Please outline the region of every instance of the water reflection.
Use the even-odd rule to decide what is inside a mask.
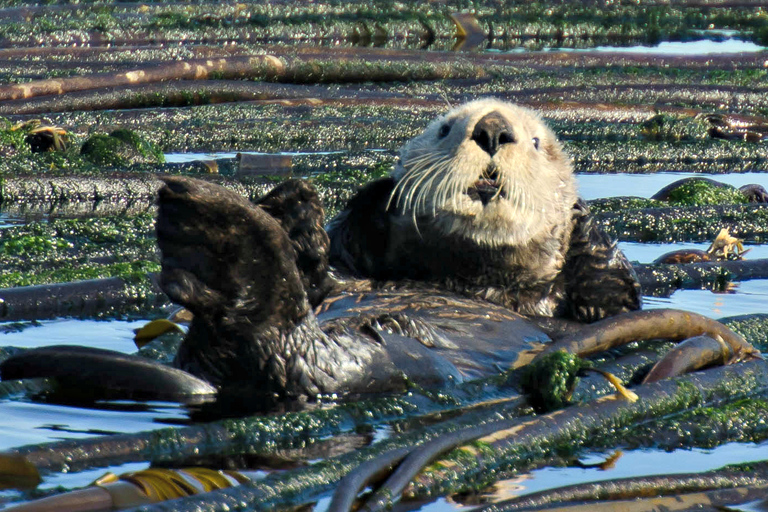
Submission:
[[[18,225],[23,225],[29,221],[21,217],[4,212],[0,212],[0,229],[11,227]]]
[[[0,450],[26,445],[66,439],[90,438],[98,433],[122,433],[139,432],[158,428],[156,420],[161,418],[167,420],[186,420],[186,410],[177,404],[158,402],[145,405],[144,410],[109,410],[48,404],[44,405],[27,401],[5,400],[0,402]]]
[[[768,313],[766,306],[768,302],[768,280],[753,280],[735,283],[731,293],[714,293],[708,290],[678,290],[669,297],[644,297],[644,309],[673,308],[683,309],[701,314],[715,319],[724,317],[757,313]]]
[[[22,324],[18,330],[19,323],[0,323],[0,346],[12,346],[28,348],[39,347],[60,344],[72,344],[114,350],[126,353],[136,352],[136,347],[133,341],[134,330],[146,324],[150,320],[145,319],[126,321],[118,320],[104,321],[63,318],[54,320]]]

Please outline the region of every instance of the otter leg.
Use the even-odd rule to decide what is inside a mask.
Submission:
[[[170,298],[194,313],[193,322],[175,360],[176,366],[219,386],[252,390],[261,396],[313,394],[324,389],[313,374],[312,355],[317,343],[326,339],[310,310],[302,274],[297,267],[296,245],[279,222],[265,211],[226,189],[201,181],[176,177],[167,179],[159,193],[158,242],[162,252],[161,286]],[[6,379],[55,376],[65,380],[68,387],[88,389],[97,381],[104,396],[187,400],[203,394],[213,394],[215,389],[187,374],[132,356],[94,349],[71,347],[53,347],[44,351],[33,351],[8,360],[1,368]],[[314,205],[308,215],[302,216],[285,206],[283,220],[301,220],[321,227],[323,211]],[[293,197],[301,203],[310,191],[296,183]],[[328,377],[322,384],[329,388],[334,382]],[[92,373],[82,368],[95,368]]]
[[[281,355],[288,350],[285,346],[308,315],[310,308],[296,261],[295,248],[280,223],[262,209],[236,194],[214,184],[181,177],[169,177],[159,192],[157,228],[158,244],[162,252],[161,287],[171,299],[192,311],[194,320],[176,358],[176,365],[217,385],[242,383],[269,393],[285,390],[285,370]]]
[[[333,282],[328,274],[330,241],[324,227],[324,212],[322,204],[316,189],[305,180],[291,179],[283,182],[257,201],[258,205],[278,221],[288,236],[296,253],[296,264],[312,307],[319,305],[333,286]]]

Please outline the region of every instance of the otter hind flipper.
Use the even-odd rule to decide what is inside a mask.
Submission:
[[[308,182],[300,179],[290,179],[281,183],[260,199],[256,203],[278,221],[288,236],[296,252],[296,263],[311,304],[314,307],[320,304],[333,286],[333,282],[328,273],[329,267],[329,237],[324,228],[324,209],[317,190]]]
[[[288,235],[279,222],[263,209],[233,192],[211,183],[182,177],[164,178],[165,184],[159,192],[157,230],[158,244],[162,252],[161,288],[175,301],[191,310],[195,314],[189,331],[176,356],[175,365],[219,386],[236,386],[246,383],[267,393],[282,392],[286,386],[285,342],[295,336],[311,336],[296,329],[311,315],[309,302],[296,261],[296,252]]]
[[[202,181],[178,177],[168,177],[159,192],[157,230],[158,244],[162,252],[161,288],[175,301],[191,310],[197,316],[215,316],[234,311],[240,316],[251,316],[251,321],[258,323],[273,321],[278,324],[283,324],[282,320],[293,321],[307,313],[306,294],[295,262],[296,256],[290,240],[278,221],[240,196],[219,186]]]
[[[122,399],[173,401],[187,403],[213,398],[218,390],[206,382],[188,373],[145,358],[113,351],[88,347],[59,345],[26,350],[9,358],[0,364],[0,375],[3,381],[34,378],[55,378],[60,382],[58,394],[66,393],[67,398],[81,400]]]

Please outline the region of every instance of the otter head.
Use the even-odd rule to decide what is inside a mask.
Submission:
[[[494,99],[485,99],[468,103],[452,110],[429,125],[423,133],[410,141],[402,148],[400,160],[393,173],[396,184],[389,205],[390,211],[412,220],[419,228],[435,229],[441,235],[457,235],[485,246],[524,245],[539,238],[549,238],[562,226],[567,225],[576,196],[575,186],[570,159],[565,155],[554,133],[545,126],[537,114],[527,109]]]

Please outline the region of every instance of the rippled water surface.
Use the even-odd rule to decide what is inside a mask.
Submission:
[[[640,475],[647,476],[670,474],[683,474],[692,472],[692,468],[702,472],[718,469],[724,465],[764,460],[768,449],[768,443],[754,444],[728,443],[710,450],[695,449],[679,449],[668,452],[654,449],[642,449],[625,452],[587,453],[579,459],[582,464],[594,466],[604,462],[608,456],[618,455],[609,469],[601,469],[597,467],[583,468],[544,468],[516,478],[500,482],[496,485],[499,489],[493,498],[504,499],[520,495],[574,484],[632,477]]]
[[[0,450],[21,445],[63,439],[92,436],[95,432],[112,433],[135,432],[157,428],[156,420],[182,419],[186,417],[186,411],[176,404],[166,403],[139,404],[132,402],[113,402],[98,404],[98,409],[55,405],[43,405],[31,402],[21,397],[0,400]],[[145,324],[147,320],[131,321],[101,321],[66,319],[39,322],[17,331],[0,333],[0,346],[29,348],[65,344],[87,346],[129,353],[136,351],[133,329]]]
[[[263,2],[259,5],[158,2],[119,5],[115,12],[109,2],[57,2],[4,2],[0,21],[7,50],[0,69],[4,84],[54,78],[60,93],[65,90],[59,78],[129,71],[131,102],[110,103],[110,95],[121,96],[122,87],[101,88],[94,106],[87,90],[50,102],[43,96],[6,105],[6,112],[43,112],[38,116],[70,132],[72,141],[114,127],[131,127],[170,151],[221,149],[336,149],[354,147],[391,147],[391,133],[368,129],[360,115],[370,108],[385,108],[383,116],[401,120],[401,106],[389,102],[417,100],[434,109],[491,91],[513,101],[534,97],[553,108],[573,109],[573,123],[613,123],[610,109],[658,107],[658,113],[738,113],[756,121],[745,141],[717,141],[715,151],[700,139],[689,153],[692,172],[712,154],[749,154],[754,168],[764,169],[766,140],[759,140],[768,114],[761,81],[768,66],[768,49],[765,45],[765,8],[754,2],[599,2],[611,17],[602,18],[579,3],[560,13],[560,2],[534,3],[529,17],[522,2],[502,2],[494,15],[491,4],[473,1],[474,11],[457,13],[467,2],[431,2],[427,10],[412,11],[417,2],[371,3],[352,18],[356,2]],[[153,430],[187,424],[189,414],[185,406],[163,402],[103,401],[88,407],[50,404],[21,392],[0,394],[0,451],[31,444]],[[728,464],[768,459],[768,441],[759,444],[729,443],[710,450],[690,449],[667,452],[658,449],[582,450],[572,467],[547,467],[494,483],[481,498],[494,501],[573,484],[628,477],[712,470]],[[29,348],[67,343],[135,353],[134,330],[148,321],[66,319],[0,325],[0,346]],[[752,313],[768,313],[768,279],[734,283],[724,294],[705,290],[679,290],[667,297],[645,297],[645,308],[680,308],[716,318]],[[648,175],[578,175],[580,195],[587,200],[620,196],[648,197],[678,179],[702,174],[663,173]],[[13,226],[65,216],[109,215],[112,209],[62,211],[44,201],[39,212],[25,203],[0,215],[0,235],[15,232]],[[209,93],[199,83],[184,80],[142,84],[146,69],[174,68],[191,59],[210,61],[193,69],[197,78],[238,81],[235,88]],[[40,491],[85,486],[108,471],[122,473],[146,468],[148,463],[129,463],[113,467],[46,475]],[[623,242],[619,244],[631,261],[648,264],[664,253],[680,249],[707,249],[708,243],[647,244]],[[515,54],[557,45],[632,44],[663,38],[697,39],[636,46],[541,50],[529,55],[488,56],[489,48],[521,43]],[[460,502],[467,496],[454,496],[421,503],[406,503],[396,511],[453,512],[478,507]],[[237,151],[216,151],[208,153],[166,153],[168,163],[229,159],[218,172],[229,174]],[[212,62],[259,53],[259,71],[214,70]],[[768,173],[707,176],[734,186],[755,183],[768,188]],[[402,431],[403,421],[359,433],[360,442],[378,442]],[[236,93],[240,89],[273,74],[284,92]],[[354,58],[333,63],[332,45],[363,56],[363,65],[375,73],[359,72]],[[616,151],[617,163],[637,155],[597,139],[600,129],[595,132],[594,151]],[[413,53],[415,48],[446,49],[466,42],[460,61],[442,60],[444,51]],[[257,125],[250,115],[261,108],[255,97],[269,100],[270,122]],[[321,117],[348,115],[350,127],[334,121],[327,127],[313,120],[317,111]],[[15,490],[0,490],[0,504],[30,497]],[[768,257],[767,245],[748,245],[747,259]],[[345,96],[363,78],[359,107]],[[405,117],[411,129],[424,120],[418,109]],[[492,69],[472,70],[478,55],[482,62],[497,61]],[[293,92],[293,84],[322,85],[305,93]],[[423,81],[433,68],[451,79]],[[460,32],[470,35],[465,42],[455,36],[448,9]],[[183,172],[197,165],[170,165],[164,171]],[[310,510],[325,512],[331,500],[324,498]],[[296,134],[306,120],[316,133]],[[319,13],[338,12],[340,25]],[[292,44],[318,48],[314,54]],[[49,172],[67,174],[52,163]],[[280,452],[287,460],[299,450]],[[25,98],[37,88],[24,86]],[[33,110],[16,110],[40,101]],[[599,25],[601,19],[621,26]]]

